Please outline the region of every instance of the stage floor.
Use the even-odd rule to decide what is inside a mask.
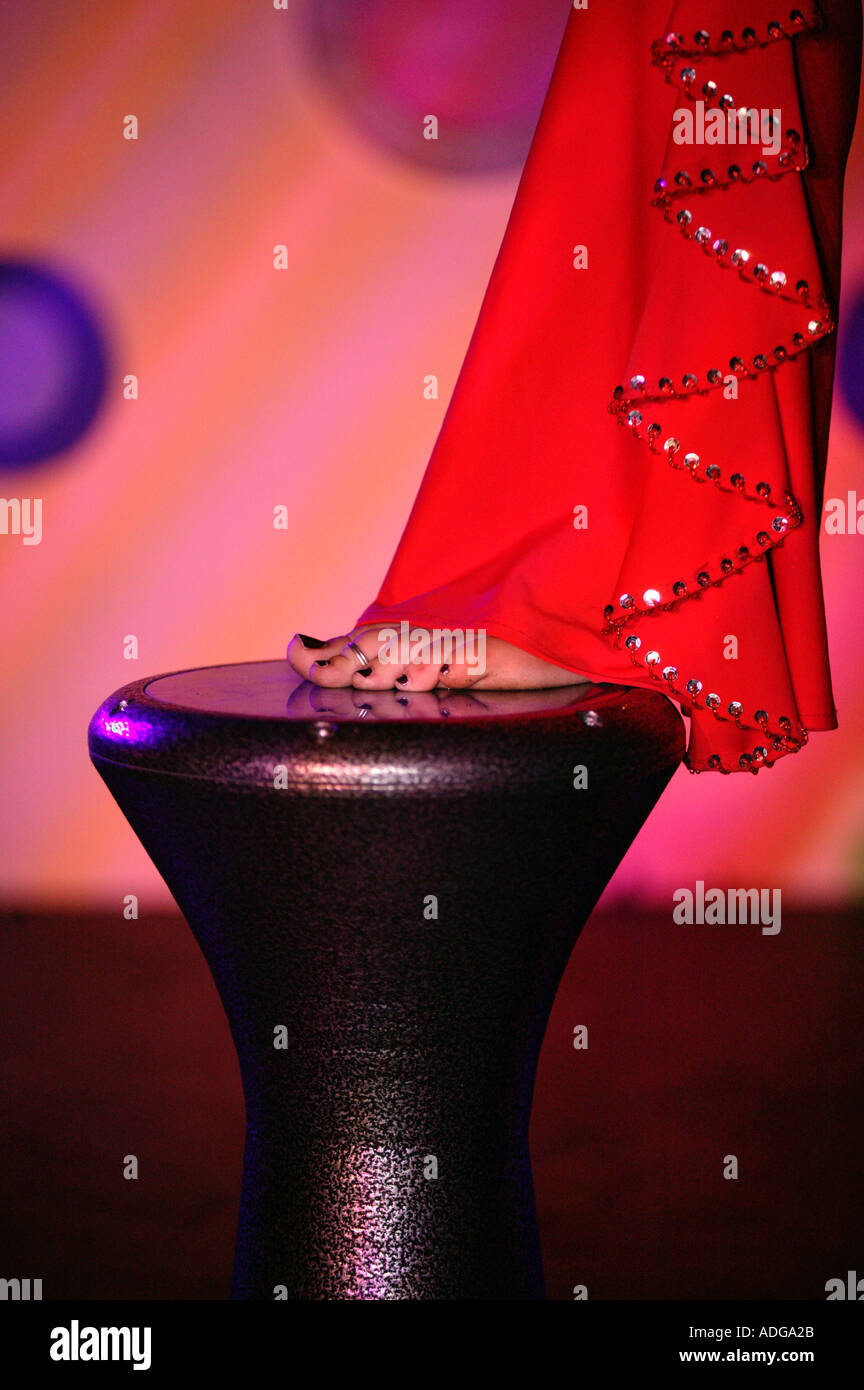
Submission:
[[[532,1125],[532,1152],[549,1299],[571,1299],[576,1285],[586,1285],[589,1299],[825,1299],[825,1284],[864,1261],[862,1078],[859,1007],[864,987],[864,913],[784,912],[780,933],[766,936],[758,926],[676,926],[670,906],[650,912],[633,905],[595,913],[577,945],[558,995],[541,1057]],[[238,1069],[224,1016],[204,961],[181,917],[159,916],[126,922],[118,915],[6,915],[0,918],[0,1069],[5,1097],[0,1165],[0,1274],[42,1279],[44,1299],[221,1299],[227,1297],[241,1169],[244,1116]],[[123,1178],[124,1158],[138,1157],[138,1180]],[[730,1155],[737,1159],[738,1178],[723,1177]]]

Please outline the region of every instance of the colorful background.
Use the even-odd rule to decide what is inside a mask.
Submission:
[[[104,0],[17,0],[0,8],[2,163],[0,206],[0,493],[44,499],[42,544],[0,535],[3,673],[0,766],[5,902],[17,905],[110,905],[133,891],[154,910],[169,904],[165,890],[87,761],[85,726],[102,697],[131,679],[176,668],[279,656],[296,628],[325,636],[341,630],[376,591],[410,507],[458,373],[567,17],[563,0],[290,1],[278,9],[268,0],[137,0],[119,7]],[[681,770],[609,891],[658,898],[694,878],[742,884],[770,879],[801,901],[848,902],[864,887],[864,780],[859,776],[864,682],[858,615],[862,538],[823,536],[824,570],[840,733],[815,735],[809,748],[768,775],[693,778]],[[837,389],[827,496],[843,497],[862,482],[864,295],[864,145],[858,137],[848,179],[842,389]],[[440,119],[439,141],[422,138],[427,113]],[[427,373],[440,378],[439,400],[423,398]],[[276,506],[288,507],[289,529],[273,529]],[[274,246],[287,247],[287,269],[274,269]],[[123,138],[128,115],[138,118],[138,139]],[[137,660],[123,657],[126,636],[137,637]],[[138,379],[137,400],[123,393],[130,373]]]
[[[86,724],[109,691],[136,678],[178,668],[280,656],[292,632],[337,633],[377,591],[443,418],[501,237],[568,12],[560,0],[127,0],[9,0],[0,7],[0,494],[44,499],[42,544],[1,535],[0,845],[5,909],[0,936],[0,1062],[7,1098],[0,1166],[0,1274],[45,1279],[45,1297],[226,1297],[242,1155],[243,1107],[236,1061],[213,983],[166,890],[87,759]],[[862,537],[822,538],[829,630],[841,728],[758,778],[676,775],[576,948],[549,1025],[538,1080],[531,1140],[550,1297],[567,1300],[582,1281],[596,1298],[823,1298],[825,1281],[861,1266],[860,899],[864,885],[864,681],[859,614]],[[864,489],[864,139],[858,134],[848,177],[844,304],[827,497]],[[783,933],[769,939],[754,929],[670,928],[670,891],[695,882],[783,888]],[[722,1181],[722,1155],[740,1153],[742,1182]],[[122,1155],[140,1156],[141,1182],[121,1181]],[[585,1022],[598,1045],[575,1054],[573,1027]],[[124,895],[140,898],[140,920],[122,919]],[[428,113],[440,119],[439,141],[422,139]],[[424,377],[439,377],[439,400],[424,399]],[[273,529],[274,507],[286,506],[289,529]],[[138,118],[138,139],[123,138],[128,116]],[[286,269],[274,269],[274,247],[286,247]]]

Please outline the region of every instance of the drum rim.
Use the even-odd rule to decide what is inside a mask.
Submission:
[[[550,781],[572,787],[563,775],[561,753],[583,754],[603,743],[608,751],[600,761],[644,775],[681,762],[685,749],[684,723],[676,707],[663,692],[628,686],[589,685],[575,701],[556,709],[486,714],[449,720],[399,718],[366,720],[310,711],[309,717],[212,711],[167,701],[149,693],[150,687],[170,676],[255,665],[286,665],[284,660],[224,663],[160,673],[128,683],[103,700],[89,724],[90,757],[97,765],[109,763],[154,774],[272,789],[273,766],[286,765],[285,790],[467,789],[479,786],[549,787]],[[604,708],[610,718],[593,727],[579,717],[586,708]],[[448,757],[441,757],[440,738],[448,738]]]

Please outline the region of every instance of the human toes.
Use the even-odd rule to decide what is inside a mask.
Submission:
[[[469,689],[479,681],[486,672],[487,667],[455,656],[439,668],[438,684],[448,689]]]
[[[347,639],[345,634],[325,640],[298,633],[291,639],[286,652],[287,659],[292,668],[305,679],[310,679],[310,669],[317,660],[330,658],[339,652]]]
[[[311,663],[308,678],[316,684],[325,687],[349,686],[353,684],[355,675],[371,676],[376,659],[378,642],[372,634],[362,633],[355,637],[350,634],[343,637],[335,649],[325,651]]]
[[[394,688],[397,694],[418,693],[433,691],[439,684],[441,668],[441,664],[422,660],[416,660],[408,663],[395,677]]]

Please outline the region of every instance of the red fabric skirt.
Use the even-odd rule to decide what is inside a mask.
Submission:
[[[836,333],[843,173],[855,115],[860,63],[859,0],[833,0],[791,11],[757,0],[624,5],[591,1],[586,9],[571,9],[555,70],[472,340],[414,507],[379,595],[356,623],[481,629],[591,680],[660,689],[691,718],[688,765],[692,770],[755,771],[805,744],[808,730],[835,728],[819,561],[819,539]]]

